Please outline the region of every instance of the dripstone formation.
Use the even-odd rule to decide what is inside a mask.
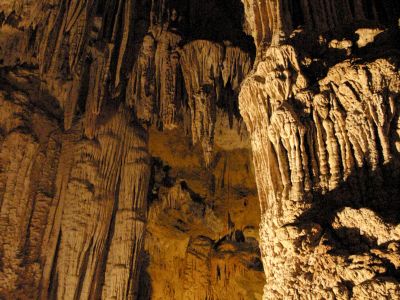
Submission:
[[[400,299],[400,106],[399,39],[400,3],[388,0],[260,0],[208,0],[84,0],[0,0],[0,299],[365,299]]]
[[[258,60],[251,74],[242,85],[239,102],[241,113],[250,133],[256,177],[261,207],[260,244],[267,282],[264,288],[264,299],[400,299],[400,289],[398,281],[399,238],[396,233],[399,229],[399,90],[399,53],[395,41],[398,36],[398,28],[390,27],[391,21],[396,25],[399,4],[382,1],[300,1],[299,5],[291,1],[245,1],[246,14],[252,34],[258,46]],[[377,24],[386,23],[389,29]]]

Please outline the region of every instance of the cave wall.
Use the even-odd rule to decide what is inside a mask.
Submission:
[[[244,1],[250,29],[258,47],[257,60],[252,73],[242,85],[239,102],[241,113],[250,133],[254,163],[261,207],[260,244],[267,281],[264,290],[264,299],[397,299],[399,295],[398,259],[399,255],[399,211],[398,186],[399,164],[399,49],[395,42],[398,36],[398,4],[387,1],[300,1],[300,8],[295,9],[293,1]]]
[[[258,229],[260,214],[257,190],[253,175],[250,145],[245,148],[222,148],[218,146],[215,151],[218,158],[211,170],[204,167],[201,144],[193,147],[189,136],[186,137],[178,129],[167,132],[150,131],[149,148],[156,162],[153,166],[154,178],[146,230],[145,249],[146,267],[143,271],[140,299],[146,299],[147,293],[151,293],[151,299],[261,299],[265,278],[260,257]],[[231,144],[235,141],[231,132],[229,137]],[[220,137],[215,142],[219,144]]]
[[[147,148],[147,137],[145,132],[132,124],[128,110],[123,107],[108,112],[92,140],[82,136],[82,121],[67,133],[62,131],[59,116],[61,110],[43,106],[42,100],[55,101],[45,92],[41,95],[30,94],[32,86],[26,83],[34,79],[28,71],[4,73],[2,103],[1,208],[1,296],[6,299],[25,298],[89,299],[94,298],[127,297],[126,293],[135,293],[138,277],[138,259],[143,243],[145,218],[147,211],[147,193],[150,174],[150,160]]]
[[[241,299],[260,298],[259,288],[262,269],[257,260],[261,254],[265,274],[264,299],[358,299],[397,298],[399,293],[399,203],[398,199],[399,121],[398,21],[400,8],[398,2],[371,0],[320,1],[314,0],[214,1],[70,0],[16,1],[0,0],[0,262],[0,296],[4,298],[79,299],[147,299],[167,292],[170,298],[194,299],[207,297]],[[245,157],[250,143],[261,212],[260,238],[250,230],[260,217],[253,201],[240,191],[231,199],[230,188],[216,188],[222,160],[224,173],[228,166],[242,166],[237,177],[252,176]],[[178,172],[176,176],[158,181],[154,155]],[[168,279],[168,271],[175,268],[179,271]],[[255,184],[241,179],[251,191]],[[177,148],[188,142],[189,148]],[[229,156],[238,162],[228,163]]]
[[[1,139],[1,215],[0,262],[0,298],[81,299],[156,299],[163,296],[167,287],[170,297],[226,297],[260,299],[263,276],[256,228],[259,218],[259,211],[249,159],[249,140],[237,107],[240,83],[252,68],[254,52],[251,40],[242,30],[241,18],[233,13],[241,4],[211,2],[203,4],[193,1],[57,1],[0,1]],[[177,145],[170,145],[158,158],[154,157],[164,145],[158,141],[174,138],[177,144],[185,142],[188,146],[179,155],[188,157],[179,174],[160,183],[156,180],[155,167],[160,159],[176,166]],[[226,172],[231,173],[227,156],[238,157],[238,178],[249,177],[238,183],[226,182]],[[182,226],[183,219],[196,222],[194,228],[183,231],[175,226],[175,221]],[[169,280],[169,268],[181,268],[181,275]],[[189,184],[181,191],[176,193],[181,181]],[[160,275],[168,286],[158,282]],[[218,34],[210,34],[214,28],[218,28]],[[197,253],[208,252],[199,259]],[[183,295],[183,286],[189,290]]]

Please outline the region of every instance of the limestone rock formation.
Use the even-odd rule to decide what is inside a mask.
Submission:
[[[61,129],[60,107],[54,106],[55,100],[44,91],[41,95],[36,94],[37,84],[35,74],[22,70],[4,72],[1,112],[2,146],[1,165],[2,175],[1,228],[2,232],[1,247],[2,271],[0,275],[2,283],[0,290],[2,296],[8,299],[16,297],[69,299],[74,298],[87,299],[101,295],[102,280],[99,276],[98,268],[106,268],[106,284],[103,288],[104,297],[118,296],[118,285],[122,283],[122,290],[127,290],[137,282],[138,270],[138,257],[141,252],[143,240],[147,192],[150,173],[150,163],[146,145],[146,132],[130,124],[130,115],[124,106],[108,111],[91,141],[82,135],[82,122],[78,123],[71,131],[63,133]],[[112,283],[115,276],[119,284]]]
[[[148,202],[153,196],[153,163],[148,142],[150,131],[161,139],[181,132],[180,140],[192,138],[191,148],[198,142],[204,149],[191,158],[205,177],[199,179],[208,188],[212,186],[219,158],[223,150],[217,149],[219,140],[231,151],[243,151],[247,156],[248,139],[236,105],[239,85],[252,68],[252,51],[231,42],[234,29],[237,36],[245,36],[236,20],[231,22],[227,36],[223,33],[220,40],[210,40],[202,33],[193,31],[200,26],[195,20],[202,21],[204,11],[193,9],[194,1],[174,3],[167,1],[0,1],[0,93],[1,97],[0,116],[0,225],[0,299],[135,299],[146,294],[148,299],[163,293],[152,280],[145,291],[145,249],[154,249],[156,241],[149,237],[144,249],[146,226],[150,212],[150,228],[159,215],[153,213],[157,206],[148,209]],[[206,288],[214,297],[223,298],[226,293],[234,294],[236,282],[241,286],[243,295],[249,293],[257,299],[263,279],[260,264],[253,268],[240,260],[259,260],[257,239],[253,238],[250,249],[238,250],[218,258],[220,266],[227,265],[233,281],[220,292],[217,281],[209,280],[217,268],[209,266],[215,256],[205,256],[206,273],[202,274],[185,257],[195,246],[199,232],[182,233],[184,242],[193,238],[193,247],[186,245],[184,253],[171,253],[172,257],[183,260],[193,272],[180,278],[191,286],[193,296]],[[191,210],[181,212],[191,218],[195,218],[214,246],[218,237],[225,232],[222,226],[210,229],[209,219],[217,225],[226,217],[226,210],[215,215],[211,204],[207,204],[208,217]],[[246,201],[255,217],[242,226],[256,227],[258,218],[257,201],[253,194],[251,206],[247,198],[239,200],[240,206]],[[215,2],[205,10],[220,18],[227,13]],[[182,201],[181,193],[171,193],[167,209],[182,210],[172,204]],[[257,278],[249,292],[241,281],[248,273]],[[231,193],[216,200],[210,188],[206,201],[225,203]],[[150,268],[157,265],[160,254],[150,252]],[[182,293],[182,283],[176,280],[170,288]],[[206,279],[207,286],[193,284],[200,275]],[[174,235],[175,228],[170,228],[165,236]],[[251,173],[246,159],[245,175]],[[227,123],[231,134],[224,133]],[[157,130],[165,130],[165,136],[159,134]],[[204,22],[200,31],[206,33]],[[149,292],[154,285],[154,296]],[[190,206],[195,202],[189,196]],[[175,151],[169,146],[170,155]]]
[[[316,6],[321,4],[317,1],[308,1],[311,8],[311,16],[305,8],[295,10],[284,1],[261,1],[268,13],[262,15],[269,21],[265,23],[251,10],[258,5],[246,6],[253,35],[259,43],[257,63],[252,74],[245,80],[240,93],[240,110],[250,134],[262,213],[260,228],[261,249],[267,280],[264,290],[264,299],[377,299],[385,298],[398,299],[399,293],[397,254],[399,213],[398,188],[399,162],[398,136],[399,108],[399,51],[389,42],[393,35],[375,46],[375,37],[369,37],[371,31],[360,29],[353,31],[360,36],[357,46],[349,39],[335,40],[335,32],[321,33],[330,28],[337,28],[336,18],[328,14],[340,12],[331,2],[324,12],[319,12],[321,22],[309,23]],[[351,1],[349,10],[346,3],[340,5],[352,18],[376,20],[378,10],[380,18],[392,19],[394,11],[387,10],[390,4],[371,3],[372,16],[363,10],[357,1]],[[300,16],[304,18],[301,24],[305,28],[291,34],[293,24],[288,21]],[[321,72],[313,72],[313,55],[317,55]],[[311,34],[320,33],[318,40],[304,39],[308,29]],[[338,33],[349,35],[351,26]],[[303,45],[305,41],[311,42],[314,48]],[[372,42],[368,49],[361,49]],[[300,1],[303,7],[307,1]]]
[[[311,35],[313,31],[320,32],[325,32],[329,30],[337,30],[337,28],[345,24],[351,24],[357,21],[362,21],[371,20],[383,22],[397,21],[398,17],[399,3],[391,1],[340,0],[336,1],[304,0],[297,1],[291,0],[263,0],[259,1],[251,0],[243,0],[248,30],[252,35],[257,46],[261,46],[266,43],[278,44],[286,38],[299,26],[303,27],[308,30]]]
[[[262,299],[400,299],[400,204],[399,200],[400,146],[400,62],[399,31],[400,3],[388,0],[204,0],[0,0],[0,299]]]

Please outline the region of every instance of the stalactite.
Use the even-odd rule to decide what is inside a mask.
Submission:
[[[179,97],[181,96],[179,92],[179,54],[176,52],[178,45],[182,38],[177,32],[166,30],[162,30],[160,34],[156,35],[157,45],[157,49],[155,55],[155,59],[156,71],[155,75],[156,81],[156,89],[158,102],[159,116],[165,128],[170,129],[177,127],[177,112],[179,108]]]
[[[89,75],[95,79],[89,82],[88,93],[86,105],[84,126],[85,128],[85,133],[89,138],[93,138],[95,133],[97,116],[100,114],[102,106],[107,95],[109,84],[109,75],[112,52],[114,45],[112,44],[107,44],[101,43],[91,48],[90,54],[92,61],[90,65]]]
[[[214,133],[216,113],[216,103],[221,91],[221,66],[223,62],[223,49],[220,45],[207,41],[198,40],[184,46],[184,48],[180,51],[181,55],[181,64],[189,99],[189,106],[191,111],[192,125],[192,136],[194,144],[198,142],[202,144],[205,159],[207,166],[211,163],[213,156]]]
[[[233,90],[238,93],[241,83],[244,79],[250,72],[252,67],[252,63],[250,55],[239,48],[228,44],[225,48],[225,52],[222,71],[222,76],[225,86],[229,82]]]
[[[132,71],[127,90],[127,94],[126,97],[128,106],[134,109],[138,119],[147,122],[151,122],[155,113],[155,101],[156,103],[155,94],[155,40],[149,35],[145,35],[141,51]]]

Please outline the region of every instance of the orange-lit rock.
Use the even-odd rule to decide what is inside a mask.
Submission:
[[[399,299],[400,235],[399,170],[400,144],[399,97],[400,93],[399,2],[387,0],[223,0],[107,0],[0,0],[0,299],[8,299],[294,299]]]

